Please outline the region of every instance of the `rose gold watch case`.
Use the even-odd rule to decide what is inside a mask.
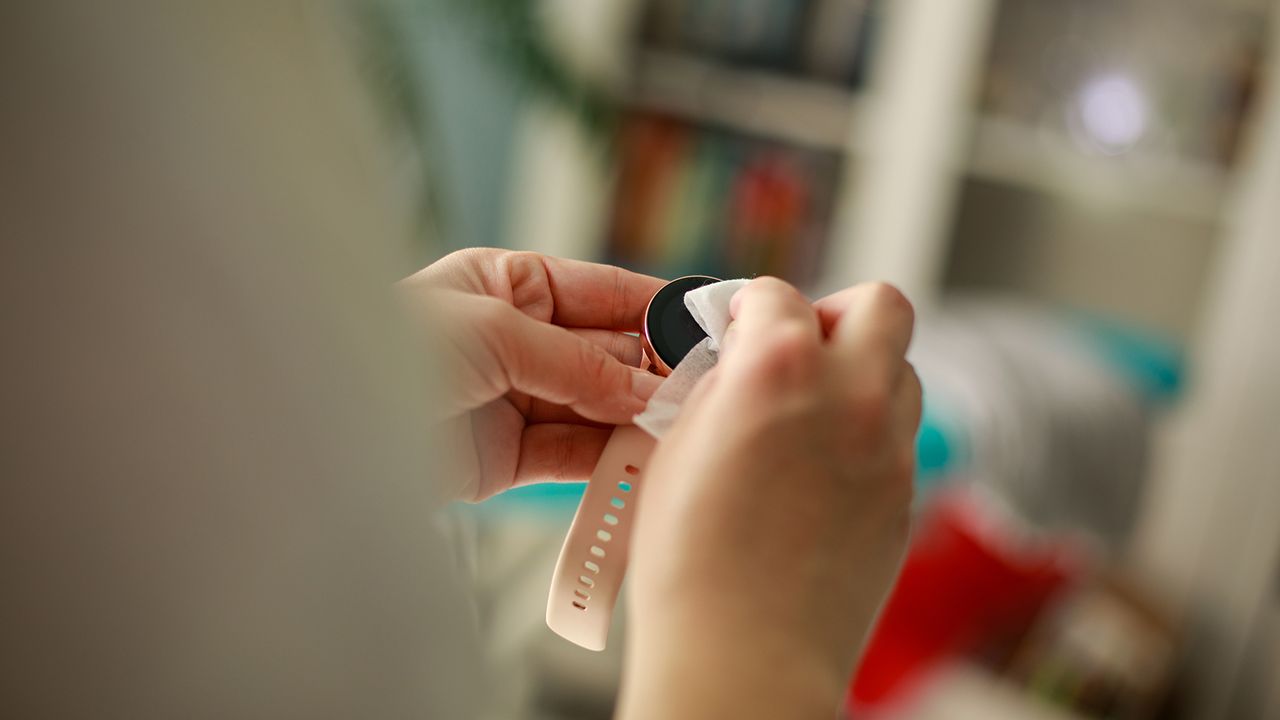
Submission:
[[[698,287],[721,281],[717,278],[705,275],[689,275],[677,278],[667,283],[652,296],[646,306],[643,318],[643,324],[641,336],[643,351],[642,368],[664,377],[669,376],[673,370],[661,357],[655,348],[651,336],[651,329],[650,314],[653,308],[653,301],[667,288],[677,284],[684,284],[692,280],[709,280]]]

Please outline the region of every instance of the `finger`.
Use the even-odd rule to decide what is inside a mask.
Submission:
[[[789,327],[795,327],[792,331],[804,337],[811,337],[815,344],[821,339],[820,330],[816,314],[807,299],[791,285],[772,277],[762,277],[753,280],[736,293],[730,303],[730,312],[733,319],[722,343],[722,353],[727,356],[734,352],[732,348],[740,343],[750,345],[767,342],[769,338],[784,334]]]
[[[843,325],[850,326],[855,325],[857,319],[864,319],[866,315],[880,315],[885,321],[883,328],[892,331],[885,338],[893,341],[893,347],[900,348],[899,354],[904,355],[911,336],[914,323],[914,310],[910,302],[897,288],[885,283],[863,283],[819,299],[814,305],[824,332],[829,335],[839,332],[848,332],[839,328]],[[851,312],[861,313],[860,317],[852,321],[844,322]]]
[[[512,486],[517,486],[539,482],[559,482],[584,481],[589,479],[609,438],[612,430],[569,424],[539,424],[526,427],[521,438],[520,456]]]
[[[546,256],[532,252],[514,252],[492,248],[469,248],[452,253],[402,281],[400,286],[458,290],[502,299],[534,316],[567,327],[584,327],[631,331],[640,331],[647,302],[667,281],[611,266]]]
[[[616,359],[625,364],[634,367],[639,367],[643,356],[642,342],[638,336],[622,332],[606,330],[583,328],[573,328],[569,330],[577,336],[603,349]]]
[[[581,327],[636,331],[641,328],[645,309],[652,296],[665,284],[663,280],[612,266],[546,256],[530,252],[509,252],[485,257],[493,263],[494,285],[489,294],[502,292],[504,285],[510,290],[512,303],[518,307],[532,307],[550,301],[550,315],[541,315],[555,324],[567,327]]]
[[[511,391],[508,396],[514,406],[522,412],[529,423],[567,423],[589,425],[595,427],[612,427],[612,423],[603,423],[590,420],[569,408],[559,404],[553,403],[516,391]],[[633,367],[638,367],[643,353],[640,339],[632,335],[612,331],[589,329],[570,329],[571,333],[600,347],[621,362]]]
[[[567,423],[589,425],[599,427],[614,427],[609,423],[601,423],[589,420],[567,407],[532,397],[525,393],[514,390],[507,392],[505,397],[509,404],[519,413],[523,424],[546,423]]]
[[[555,306],[553,322],[569,327],[586,327],[636,331],[642,327],[644,312],[652,296],[665,285],[666,281],[613,266],[559,258],[543,257]]]
[[[895,382],[912,335],[914,323],[914,311],[910,303],[900,291],[886,283],[869,283],[858,285],[819,300],[814,306],[831,344],[846,355],[857,355],[861,366]]]
[[[830,338],[840,318],[844,315],[860,286],[851,286],[813,302],[813,306],[818,315],[820,324],[824,337]]]
[[[492,390],[501,394],[516,390],[548,402],[565,406],[591,420],[609,423],[624,423],[641,410],[662,379],[649,373],[624,364],[600,347],[563,328],[535,320],[502,301],[477,297],[465,310],[474,315],[461,331],[476,333],[479,341],[467,348],[473,355],[469,363],[484,374]]]

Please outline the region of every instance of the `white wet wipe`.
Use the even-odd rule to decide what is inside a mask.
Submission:
[[[634,423],[656,438],[661,438],[674,423],[685,400],[700,378],[715,366],[718,359],[718,350],[731,319],[729,307],[733,295],[750,281],[746,279],[737,279],[710,284],[686,293],[684,301],[692,316],[709,336],[688,353],[650,399],[644,411],[633,419]]]

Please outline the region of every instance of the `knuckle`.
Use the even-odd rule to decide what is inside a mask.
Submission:
[[[507,251],[501,253],[496,262],[510,273],[527,273],[542,266],[542,256],[535,252],[529,251]]]
[[[506,251],[500,253],[493,261],[496,276],[500,281],[497,285],[509,287],[512,295],[512,300],[518,307],[527,304],[531,299],[539,296],[540,291],[547,283],[546,269],[541,255],[531,251]]]
[[[752,372],[763,380],[788,385],[793,385],[816,377],[820,357],[819,346],[808,329],[795,322],[781,323],[753,349]]]
[[[876,281],[865,284],[865,291],[876,303],[891,306],[910,307],[910,302],[902,292],[895,286],[887,282]]]
[[[626,276],[622,268],[614,267],[612,273],[613,282],[611,291],[609,295],[609,310],[608,315],[613,326],[622,326],[626,321],[628,312],[627,307],[628,290]]]
[[[576,452],[580,436],[577,428],[570,428],[566,431],[559,434],[555,441],[554,460],[552,471],[554,479],[559,480],[565,479]]]
[[[777,277],[768,275],[756,277],[746,286],[753,291],[758,292],[784,292],[792,287],[789,284]]]
[[[860,437],[871,443],[880,444],[886,437],[890,426],[892,410],[892,401],[887,388],[878,384],[857,391],[848,406],[851,423]]]
[[[630,335],[618,333],[609,336],[607,341],[608,345],[607,353],[628,365],[634,367],[639,365],[642,352],[638,341]]]
[[[614,372],[615,368],[612,357],[604,349],[587,342],[579,342],[578,347],[578,370],[581,374],[582,381],[578,386],[583,389],[580,395],[585,394],[587,388],[598,389],[612,389],[621,379],[621,374]]]
[[[884,282],[873,282],[865,285],[865,291],[869,297],[872,304],[883,311],[895,313],[902,315],[908,319],[913,319],[915,314],[913,305],[903,292],[894,285]]]
[[[773,276],[760,276],[752,280],[743,288],[742,292],[749,296],[800,296],[799,292],[795,287],[781,279]]]

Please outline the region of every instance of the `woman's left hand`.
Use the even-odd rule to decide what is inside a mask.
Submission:
[[[459,498],[477,502],[519,485],[544,481],[588,480],[614,424],[629,423],[661,382],[659,377],[638,369],[642,353],[640,339],[631,333],[640,331],[646,304],[665,281],[614,267],[543,256],[535,253],[481,248],[455,252],[400,282],[400,289],[419,314],[431,317],[438,350],[452,362],[452,382],[442,383],[441,414],[450,441],[461,445],[467,461]]]

